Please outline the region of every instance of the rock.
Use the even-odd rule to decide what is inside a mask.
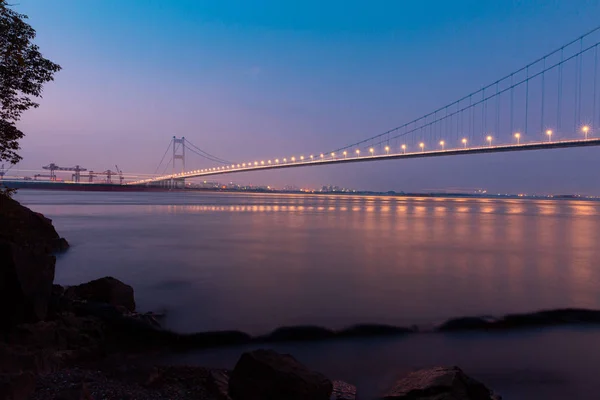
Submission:
[[[63,250],[68,247],[66,240],[60,238],[49,219],[38,213],[32,211],[6,196],[0,195],[0,331],[5,331],[20,323],[41,321],[46,317],[54,277],[55,259],[51,252]]]
[[[115,306],[120,306],[124,307],[131,312],[135,311],[135,307],[134,292],[132,287],[112,277],[105,277],[82,284],[76,286],[72,286],[66,289],[65,296],[94,302],[106,303]]]
[[[355,386],[347,383],[343,381],[335,380],[333,383],[333,391],[331,395],[330,400],[355,400],[357,391]]]
[[[0,398],[4,400],[28,400],[35,389],[35,378],[32,373],[26,372],[27,373],[7,374],[0,374]]]
[[[233,400],[303,400],[307,399],[316,400],[329,400],[333,389],[332,382],[320,373],[311,371],[291,356],[286,354],[280,354],[271,350],[258,349],[254,351],[243,353],[231,374],[229,385],[229,394]]]
[[[383,396],[383,400],[500,400],[500,397],[494,396],[491,390],[481,383],[467,376],[460,368],[454,366],[452,367],[438,367],[420,370],[411,373],[397,381],[393,388]]]
[[[43,253],[47,254],[64,250],[69,247],[67,241],[59,236],[52,224],[52,221],[41,214],[34,212],[28,208],[23,206],[16,201],[6,196],[0,196],[0,240],[5,240],[14,243],[20,247],[24,247],[35,253]]]
[[[4,331],[20,323],[41,321],[46,317],[51,294],[55,268],[55,257],[45,253],[35,252],[30,249],[5,240],[0,239],[0,330]]]

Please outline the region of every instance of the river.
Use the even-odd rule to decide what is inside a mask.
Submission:
[[[567,307],[600,308],[600,245],[600,202],[573,200],[552,200],[252,194],[181,192],[137,193],[72,192],[20,190],[16,199],[51,218],[60,234],[69,240],[72,249],[58,257],[55,282],[68,286],[111,274],[134,287],[139,310],[166,311],[166,327],[182,332],[236,329],[259,335],[282,325],[320,325],[335,329],[359,323],[432,326],[454,316],[491,315]],[[464,336],[421,337],[392,343],[377,341],[342,343],[329,347],[337,356],[335,366],[323,360],[323,351],[302,351],[307,362],[356,380],[366,352],[387,359],[390,348],[401,354],[411,354],[409,359],[381,362],[393,370],[438,362],[463,363],[514,398],[528,398],[528,392],[506,376],[526,374],[524,387],[531,389],[550,379],[546,399],[559,398],[563,386],[565,394],[599,388],[596,383],[570,379],[566,376],[600,361],[600,354],[587,354],[582,345],[597,342],[599,332],[592,329],[504,335],[466,340]],[[571,340],[576,341],[579,352],[591,358],[578,369],[568,368],[577,352],[561,349],[551,369],[543,342],[555,349]],[[201,353],[194,359],[230,366],[235,361],[226,351]],[[514,362],[509,372],[494,357]],[[364,384],[374,390],[383,382],[370,380]],[[414,348],[428,354],[416,359]],[[476,352],[470,356],[450,357],[463,352]],[[348,356],[349,345],[357,355]],[[490,355],[487,368],[484,354]]]

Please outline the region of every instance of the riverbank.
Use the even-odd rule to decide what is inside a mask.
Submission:
[[[98,398],[120,398],[128,391],[141,398],[176,398],[173,393],[183,393],[187,396],[218,398],[211,372],[220,371],[228,376],[233,373],[240,355],[265,347],[297,355],[311,368],[325,373],[329,377],[356,384],[364,399],[376,398],[393,386],[398,376],[406,377],[410,370],[443,364],[452,365],[458,361],[469,367],[467,371],[488,384],[490,377],[480,373],[464,354],[473,353],[475,341],[492,343],[515,332],[526,337],[539,332],[539,328],[562,326],[595,326],[600,323],[600,310],[567,309],[509,315],[497,318],[485,317],[454,318],[436,326],[399,326],[379,324],[356,325],[340,329],[312,326],[283,327],[266,334],[252,335],[237,331],[208,332],[184,334],[163,329],[160,325],[161,315],[137,312],[134,288],[113,278],[103,278],[84,284],[65,287],[53,284],[54,263],[51,274],[3,274],[7,276],[35,277],[40,291],[21,293],[23,301],[13,297],[5,302],[3,341],[0,350],[4,389],[23,396],[44,399],[48,396],[94,396]],[[47,219],[12,202],[4,202],[0,212],[12,217],[2,220],[2,240],[13,240],[10,249],[22,242],[27,253],[45,263],[24,263],[12,251],[3,266],[12,265],[14,271],[34,271],[38,268],[48,269],[54,259],[51,253],[67,248]],[[387,358],[385,349],[399,359],[404,360],[400,369]],[[489,350],[484,346],[477,350],[490,364]],[[17,287],[28,287],[26,278]],[[54,244],[34,247],[34,243],[50,243]],[[568,390],[572,394],[580,390],[578,386]],[[371,365],[371,369],[359,368],[362,364]],[[502,384],[492,376],[491,382]],[[35,302],[36,306],[20,307]],[[516,344],[528,341],[515,339]],[[176,366],[183,363],[197,366]],[[205,392],[193,392],[193,387]],[[525,372],[533,370],[528,365]],[[443,373],[456,374],[451,370]]]

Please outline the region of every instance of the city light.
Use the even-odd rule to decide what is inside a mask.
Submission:
[[[404,143],[401,147],[403,151],[404,155],[406,152],[406,146]]]
[[[386,155],[387,154],[389,154],[389,150],[390,150],[389,146],[385,146]]]
[[[550,143],[551,139],[553,133],[552,130],[548,130],[547,129],[546,134],[548,136],[548,140]]]
[[[423,142],[422,141],[419,145],[419,146],[421,149],[421,151],[424,151],[424,146],[425,146]]]
[[[584,133],[586,141],[588,138],[588,133],[590,129],[590,127],[586,125],[582,127],[582,130]]]
[[[442,148],[443,151],[444,149],[445,142],[442,140],[441,142],[440,140],[440,145]]]
[[[487,140],[490,146],[492,145],[492,138],[493,140],[492,136],[487,136],[486,140]]]
[[[517,139],[517,143],[518,145],[520,144],[520,140],[521,134],[517,132],[517,133],[514,134],[515,138]]]
[[[374,153],[374,149],[372,148],[370,148],[369,151],[371,154],[372,157]]]
[[[467,139],[465,138],[462,139],[463,147],[466,148],[467,143]]]

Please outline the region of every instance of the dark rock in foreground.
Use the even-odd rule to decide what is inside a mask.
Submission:
[[[5,196],[0,196],[0,240],[11,242],[34,253],[43,253],[47,254],[68,249],[68,244],[66,240],[60,237],[52,224],[52,221],[41,214],[33,211],[14,200]]]
[[[312,371],[307,368],[290,355],[277,353],[273,351],[260,349],[243,354],[233,370],[229,384],[229,394],[233,400],[303,400],[307,399],[316,400],[329,400],[333,389],[332,382],[320,373]]]
[[[0,331],[5,331],[20,323],[24,323],[40,321],[46,318],[54,278],[55,258],[51,253],[63,250],[68,246],[65,240],[59,237],[50,220],[40,214],[36,213],[5,196],[0,195],[0,316]]]
[[[455,366],[453,367],[438,367],[420,370],[410,373],[406,376],[398,380],[392,389],[384,395],[383,400],[500,400],[501,398],[493,394],[491,390],[481,383],[469,377],[459,368]]]
[[[127,310],[131,312],[135,311],[134,291],[132,287],[112,277],[104,277],[90,282],[67,288],[65,292],[65,296],[93,302],[104,303],[119,307],[123,307]]]

